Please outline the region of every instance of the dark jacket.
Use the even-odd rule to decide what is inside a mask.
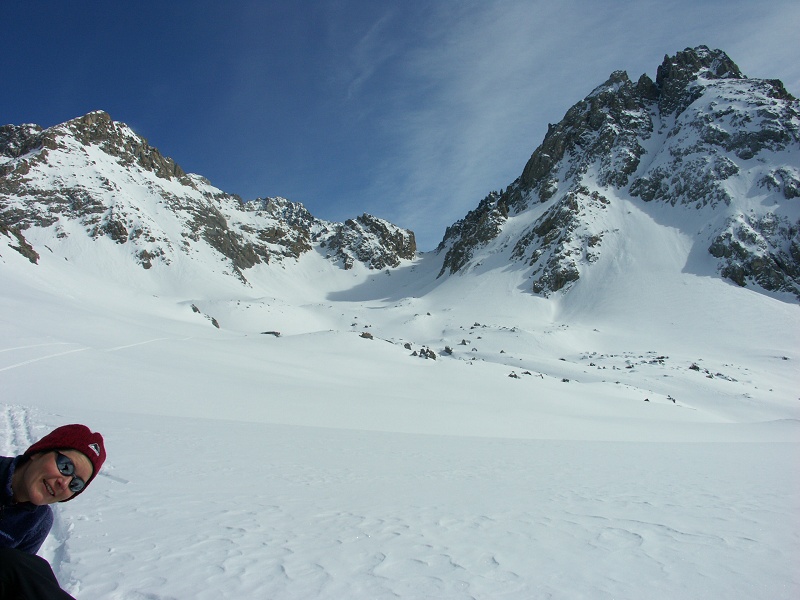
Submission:
[[[37,506],[28,502],[18,503],[13,502],[11,485],[13,473],[24,457],[0,457],[0,548],[10,548],[33,554],[38,551],[52,527],[53,521],[53,514],[49,505]]]

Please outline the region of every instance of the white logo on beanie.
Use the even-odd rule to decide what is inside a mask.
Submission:
[[[99,444],[95,443],[90,443],[89,446],[95,453],[99,458],[100,455],[100,449]]]

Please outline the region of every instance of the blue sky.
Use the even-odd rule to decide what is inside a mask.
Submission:
[[[390,1],[368,0],[308,1],[201,0],[131,1],[4,0],[0,3],[2,79],[0,90],[0,124],[36,123],[47,127],[100,108],[131,127],[188,171],[208,177],[217,187],[247,199],[277,195],[305,204],[315,216],[337,222],[368,212],[416,232],[420,250],[434,249],[448,226],[471,210],[489,191],[502,189],[517,178],[548,127],[617,69],[626,70],[633,80],[645,72],[653,78],[665,55],[702,44],[726,51],[748,77],[780,78],[792,94],[800,97],[800,4],[794,0],[650,0],[626,1],[568,0]]]

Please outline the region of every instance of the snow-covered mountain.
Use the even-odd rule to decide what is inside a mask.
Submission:
[[[416,250],[414,234],[368,214],[342,223],[331,223],[315,218],[300,204],[281,198],[261,198],[247,203],[212,186],[209,181],[198,175],[188,174],[123,123],[114,122],[105,112],[96,112],[44,130],[35,125],[5,126],[0,129],[0,220],[20,234],[38,230],[38,252],[44,245],[69,257],[72,237],[110,240],[142,268],[164,267],[203,255],[207,259],[194,267],[221,271],[247,282],[246,271],[255,265],[294,259],[314,249],[327,248],[327,256],[347,269],[357,260],[374,269],[397,266],[401,260],[413,258]]]
[[[645,74],[634,83],[620,70],[570,109],[560,123],[551,126],[543,142],[534,152],[520,177],[501,193],[490,193],[476,208],[448,229],[437,251],[446,254],[440,274],[464,272],[496,252],[530,267],[530,290],[546,295],[569,287],[598,263],[615,259],[621,251],[648,253],[647,246],[630,247],[630,240],[638,236],[629,212],[642,212],[664,227],[677,229],[689,242],[694,263],[686,266],[703,274],[717,274],[741,286],[800,296],[800,103],[785,90],[780,81],[747,79],[724,52],[700,46],[665,57],[654,82]]]
[[[748,80],[724,52],[700,46],[666,57],[654,82],[644,74],[634,83],[620,70],[570,109],[534,152],[520,177],[501,193],[492,192],[463,218],[449,227],[430,262],[437,262],[438,277],[469,272],[490,263],[495,268],[525,268],[528,292],[546,296],[558,291],[568,292],[575,282],[594,270],[596,280],[607,281],[610,266],[621,278],[626,276],[618,257],[647,255],[649,239],[641,234],[643,218],[672,233],[689,249],[681,270],[726,278],[737,285],[774,293],[784,298],[800,299],[800,104],[775,80]],[[298,258],[314,250],[347,270],[359,262],[371,269],[395,268],[417,256],[413,233],[367,214],[340,224],[316,219],[304,206],[282,198],[262,198],[247,202],[216,188],[200,175],[188,174],[126,126],[100,111],[45,130],[33,125],[0,127],[0,223],[21,240],[17,247],[34,261],[44,250],[79,261],[87,237],[104,245],[102,252],[122,253],[144,270],[190,271],[202,279],[212,274],[234,277],[249,285],[254,265],[278,264],[290,269]]]

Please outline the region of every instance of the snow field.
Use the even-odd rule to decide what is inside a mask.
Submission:
[[[81,599],[154,600],[221,598],[520,598],[796,598],[800,593],[799,471],[800,411],[797,368],[800,321],[797,306],[690,273],[651,278],[647,298],[667,298],[659,305],[644,303],[636,287],[618,279],[561,299],[544,300],[517,293],[524,274],[486,272],[451,278],[432,289],[414,277],[435,270],[425,258],[391,273],[337,272],[310,256],[293,272],[273,268],[253,288],[220,287],[214,277],[194,282],[190,292],[178,296],[172,283],[161,289],[111,286],[79,262],[44,255],[37,267],[2,247],[0,266],[0,450],[18,453],[57,424],[82,421],[105,435],[110,458],[86,495],[56,508],[56,524],[43,550],[65,588]],[[424,346],[436,350],[437,360],[410,356]],[[124,280],[125,262],[109,253],[108,259]]]
[[[313,598],[454,598],[639,597],[643,589],[652,598],[760,597],[789,598],[799,582],[790,574],[797,559],[797,479],[787,478],[796,461],[796,443],[661,443],[523,440],[390,433],[136,415],[86,413],[100,430],[111,431],[109,469],[93,486],[93,494],[58,509],[60,530],[69,530],[58,576],[71,580],[81,598],[212,598],[216,597]],[[37,420],[52,420],[54,415],[36,414]]]

